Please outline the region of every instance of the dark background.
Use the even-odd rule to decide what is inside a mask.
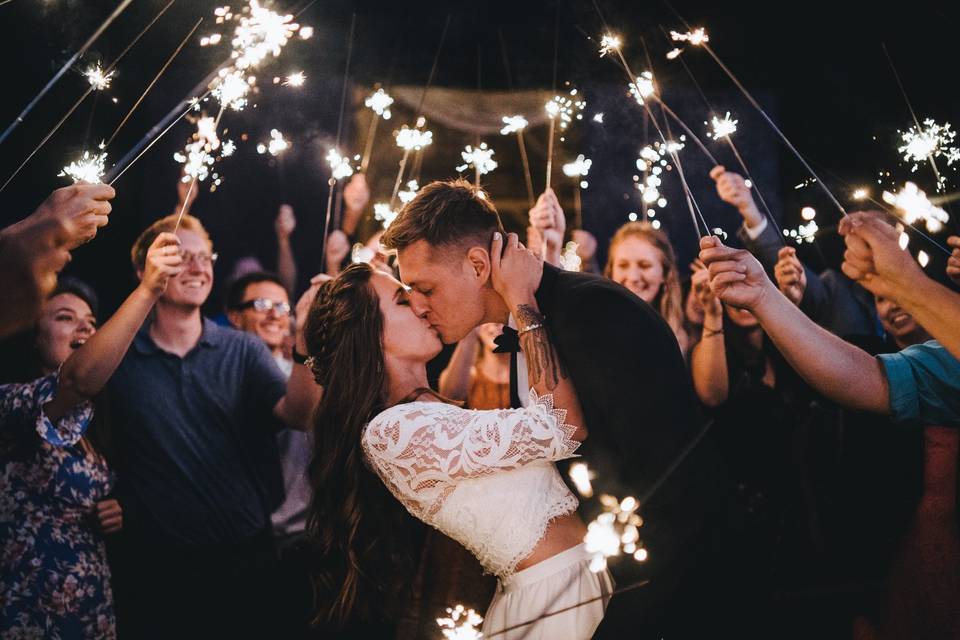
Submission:
[[[555,185],[570,214],[573,182],[563,176],[559,166],[583,152],[594,161],[584,199],[584,226],[598,237],[601,247],[630,212],[644,212],[632,181],[638,149],[655,139],[638,106],[624,96],[625,76],[611,60],[598,58],[596,40],[604,26],[590,0],[550,2],[378,2],[326,0],[308,6],[298,21],[316,28],[312,40],[292,39],[279,58],[258,71],[260,90],[245,111],[225,114],[220,136],[238,141],[238,152],[217,165],[224,183],[212,194],[207,179],[193,211],[207,224],[221,257],[216,276],[221,279],[239,256],[254,254],[270,267],[276,258],[272,222],[281,201],[294,205],[299,223],[293,239],[303,283],[317,268],[329,169],[323,159],[335,136],[350,14],[357,14],[350,84],[360,96],[376,83],[424,85],[448,14],[452,17],[438,65],[435,86],[493,89],[550,89],[552,81],[555,19],[559,25],[557,79],[581,87],[589,101],[584,119],[556,151]],[[877,172],[889,171],[895,184],[911,178],[932,194],[933,178],[927,166],[912,174],[897,155],[897,130],[910,126],[911,117],[880,45],[886,42],[918,116],[957,122],[956,3],[711,3],[676,1],[676,8],[693,24],[706,26],[714,50],[754,94],[847,207],[852,186],[869,186],[878,198]],[[4,225],[25,216],[66,179],[56,175],[65,163],[108,136],[197,18],[205,15],[204,23],[108,148],[110,163],[118,160],[228,54],[228,45],[200,48],[199,37],[212,32],[215,2],[179,0],[120,62],[110,90],[90,96],[0,195]],[[119,180],[111,223],[92,243],[78,250],[69,271],[95,284],[109,313],[133,287],[128,248],[143,227],[174,209],[179,168],[171,155],[183,146],[194,127],[182,121]],[[114,8],[117,2],[14,0],[0,7],[0,51],[6,61],[0,127],[5,127]],[[704,51],[691,47],[682,56],[715,109],[741,121],[735,139],[759,187],[786,227],[796,227],[801,206],[815,206],[820,227],[833,227],[839,214],[816,185],[794,190],[808,175]],[[624,37],[626,57],[636,73],[647,68],[643,45],[647,45],[664,99],[700,134],[709,111],[681,64],[663,56],[671,48],[659,28],[686,30],[663,2],[598,0],[605,22]],[[87,87],[79,71],[98,58],[109,64],[166,1],[136,0],[3,144],[0,171],[4,180]],[[680,158],[708,222],[734,235],[739,216],[716,199],[706,157],[690,142]],[[495,136],[487,138],[502,166],[484,181],[494,201],[525,197],[515,141]],[[696,251],[694,230],[675,177],[666,178],[667,210],[659,214],[685,265]],[[436,143],[424,156],[422,181],[452,177],[467,135],[431,125]],[[392,183],[400,155],[388,132],[413,119],[399,108],[388,126],[381,126],[370,172],[371,184]],[[358,154],[364,142],[363,107],[349,100],[342,147]],[[542,190],[546,127],[527,131],[535,188]],[[837,237],[827,231],[815,245],[804,245],[802,256],[818,265],[838,257]],[[256,154],[256,143],[267,138],[272,127],[282,130],[293,147],[278,158]],[[308,75],[301,89],[272,85],[272,78],[300,69]],[[705,141],[721,162],[736,167],[728,148]],[[302,0],[274,5],[294,14],[308,5]],[[525,211],[505,210],[509,223],[519,227]],[[953,187],[957,168],[941,166]],[[591,121],[597,110],[605,113],[603,125]],[[374,201],[390,197],[377,187]],[[935,258],[928,271],[943,272]],[[503,47],[511,70],[506,74]]]

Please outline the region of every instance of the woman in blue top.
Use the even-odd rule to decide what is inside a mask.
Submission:
[[[123,518],[117,501],[107,498],[115,482],[91,425],[94,397],[109,379],[169,279],[179,273],[182,259],[176,235],[162,233],[150,248],[142,282],[98,333],[90,299],[80,287],[61,286],[46,302],[35,330],[36,357],[44,375],[30,382],[0,385],[0,637],[111,638],[116,637],[109,572],[102,534],[120,530]]]

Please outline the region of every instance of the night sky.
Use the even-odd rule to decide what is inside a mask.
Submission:
[[[298,19],[316,29],[312,40],[292,40],[278,61],[262,66],[255,106],[224,116],[221,134],[240,142],[237,153],[217,167],[225,182],[212,194],[204,183],[194,211],[209,228],[221,256],[216,275],[222,279],[238,256],[256,254],[269,268],[275,259],[272,224],[279,202],[291,202],[300,221],[294,239],[303,281],[317,269],[328,173],[323,158],[336,133],[349,20],[357,14],[350,84],[361,94],[374,85],[424,85],[448,14],[451,22],[437,68],[435,86],[490,90],[551,88],[556,20],[558,27],[557,81],[576,84],[587,96],[587,115],[557,152],[558,165],[582,153],[594,160],[584,198],[584,224],[603,244],[631,211],[643,211],[631,178],[638,150],[656,135],[643,125],[642,109],[625,97],[623,70],[596,52],[604,21],[625,39],[624,53],[635,72],[647,69],[645,43],[665,101],[699,134],[710,111],[681,63],[664,58],[670,47],[660,28],[686,30],[664,2],[598,0],[603,22],[592,1],[392,3],[317,0]],[[911,116],[880,45],[886,43],[918,117],[960,124],[957,94],[956,3],[910,2],[891,7],[878,3],[811,3],[677,2],[674,7],[693,24],[707,27],[713,49],[755,96],[849,210],[851,187],[869,186],[878,198],[877,172],[889,171],[894,184],[911,178],[931,194],[935,183],[928,166],[912,174],[896,153],[897,131],[911,125]],[[110,90],[89,97],[0,195],[4,225],[27,215],[54,189],[68,182],[55,174],[73,157],[109,135],[199,16],[206,20],[107,150],[115,162],[226,57],[227,46],[200,48],[199,37],[215,30],[212,13],[218,2],[178,0],[121,60]],[[142,228],[174,208],[179,167],[171,155],[185,144],[192,126],[182,121],[119,180],[110,225],[90,244],[77,251],[68,271],[93,283],[110,312],[134,286],[128,249]],[[0,121],[3,129],[115,7],[117,2],[66,0],[14,0],[0,7],[1,50],[7,62]],[[808,175],[704,50],[689,48],[682,56],[714,109],[740,120],[736,141],[762,192],[786,227],[796,227],[801,206],[814,206],[820,227],[834,226],[839,213],[815,185],[794,190]],[[4,144],[0,172],[4,181],[87,87],[84,78],[76,71],[67,74]],[[135,0],[77,65],[78,70],[101,58],[108,65],[168,0]],[[716,199],[705,156],[690,143],[680,157],[707,221],[733,234],[739,216]],[[660,215],[685,265],[695,252],[694,230],[675,179],[665,187],[671,204]],[[437,146],[424,156],[422,181],[454,177],[455,150],[472,141],[463,134],[434,127]],[[523,196],[515,143],[496,137],[489,140],[508,175],[491,174],[486,184],[493,199]],[[390,197],[377,189],[393,179],[400,154],[385,131],[404,123],[400,112],[381,133],[371,172],[375,200]],[[839,255],[837,237],[827,232],[815,245],[804,245],[801,256],[818,265]],[[293,147],[278,159],[256,154],[255,147],[273,127],[283,131]],[[545,128],[530,130],[535,185],[542,190]],[[348,104],[342,147],[360,153],[364,133],[354,126],[354,105]],[[307,84],[298,90],[271,84],[272,78],[299,69],[307,74]],[[735,159],[725,147],[706,141],[720,161],[733,168]],[[302,0],[273,5],[294,14],[308,4]],[[572,188],[567,180],[557,189],[569,211]],[[956,166],[944,168],[952,192],[958,179]],[[604,124],[593,123],[590,116],[603,110]],[[515,225],[522,213],[504,212]]]

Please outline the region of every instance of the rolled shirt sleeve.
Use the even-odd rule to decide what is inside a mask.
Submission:
[[[893,422],[920,426],[933,425],[959,427],[960,423],[960,362],[935,340],[926,343],[911,346],[897,353],[877,355],[883,367],[889,384],[890,409]]]

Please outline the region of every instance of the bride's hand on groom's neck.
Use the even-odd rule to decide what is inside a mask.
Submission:
[[[519,305],[536,306],[535,294],[543,273],[543,264],[541,259],[522,245],[516,234],[507,234],[506,238],[498,231],[492,240],[490,252],[491,266],[491,282],[494,289],[504,300],[513,314]]]

